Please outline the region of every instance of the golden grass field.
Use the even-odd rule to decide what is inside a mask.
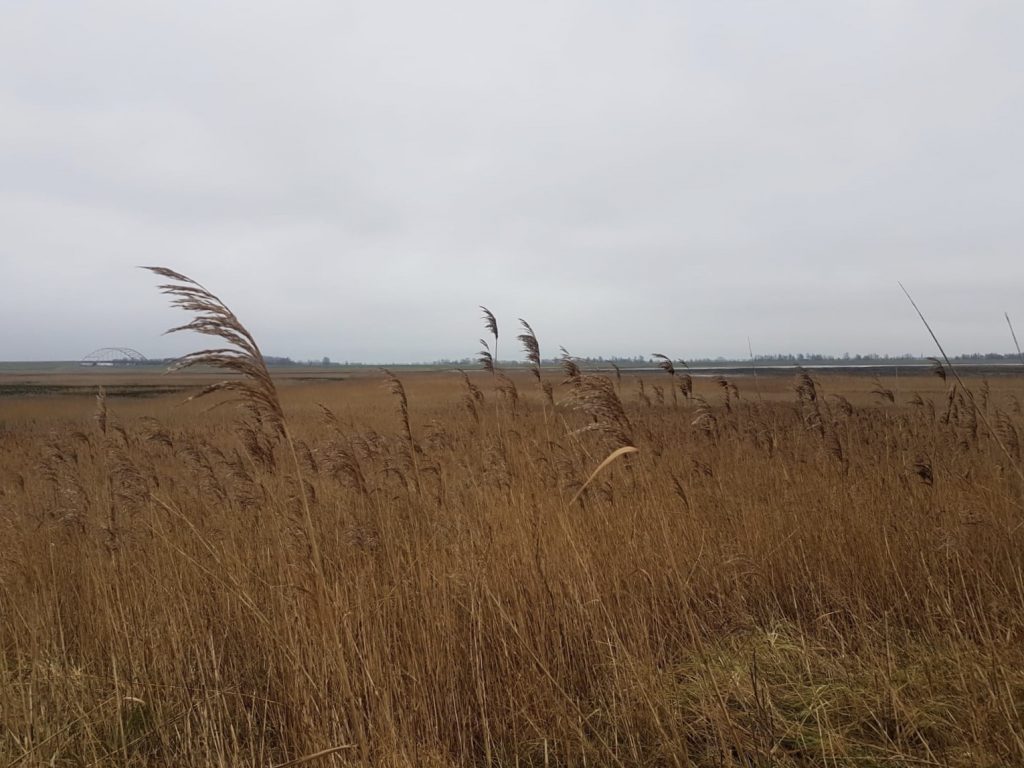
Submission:
[[[565,352],[559,369],[541,369],[539,340],[524,321],[518,338],[531,368],[506,373],[497,363],[498,322],[487,309],[480,372],[273,376],[249,331],[214,294],[172,269],[154,268],[173,304],[194,316],[182,328],[217,338],[215,345],[182,358],[168,377],[137,371],[33,372],[22,367],[0,378],[0,759],[3,765],[351,766],[1000,766],[1024,763],[1024,518],[1019,375],[967,379],[937,361],[933,375],[878,379],[827,376],[698,378],[661,355],[661,372],[586,371]]]
[[[999,766],[1024,764],[1024,518],[1019,447],[1021,378],[967,379],[974,398],[934,376],[882,380],[895,402],[862,377],[695,379],[691,397],[669,395],[673,379],[661,372],[629,375],[607,377],[626,419],[613,425],[561,372],[545,370],[554,408],[528,371],[501,380],[483,372],[404,374],[408,430],[394,385],[382,374],[327,381],[278,379],[276,385],[297,463],[281,436],[233,407],[208,409],[213,400],[181,404],[188,391],[151,398],[68,394],[0,398],[0,765],[742,766],[865,765]],[[183,372],[160,378],[106,371],[68,373],[63,383],[199,387],[211,375]],[[640,450],[617,460],[571,501],[593,469],[624,437]]]

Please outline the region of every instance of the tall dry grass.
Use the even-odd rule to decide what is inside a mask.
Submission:
[[[504,375],[516,392],[480,373],[385,375],[327,383],[288,383],[245,370],[209,396],[215,403],[239,394],[263,407],[203,409],[171,397],[139,402],[122,398],[0,401],[0,765],[31,765],[311,765],[992,766],[1024,764],[1024,513],[1020,475],[1020,381],[901,377],[898,397],[888,380],[760,377],[761,399],[747,397],[746,381],[693,378],[677,405],[655,402],[630,381],[583,369],[566,353],[564,373],[540,368]],[[638,448],[593,474],[611,450]],[[649,389],[665,376],[641,374]]]

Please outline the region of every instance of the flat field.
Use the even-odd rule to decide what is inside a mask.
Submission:
[[[220,377],[212,374],[153,375],[119,371],[18,371],[0,377],[0,765],[761,766],[1024,766],[1024,516],[1021,449],[1023,377],[943,379],[933,375],[881,379],[824,375],[694,379],[689,393],[680,374],[568,374],[550,370],[551,399],[528,371],[497,378],[483,372],[297,376],[276,380],[288,433],[284,437],[250,410],[182,400]],[[586,483],[606,456],[623,446],[639,449],[618,457]]]

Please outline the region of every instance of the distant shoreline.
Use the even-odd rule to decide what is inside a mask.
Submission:
[[[859,363],[774,363],[756,364],[726,361],[715,365],[694,365],[676,368],[677,373],[701,377],[722,375],[743,376],[779,376],[794,375],[799,369],[815,373],[860,376],[910,376],[929,375],[933,369],[932,363],[903,361]],[[83,366],[76,361],[27,361],[23,362],[0,362],[0,376],[69,376],[97,377],[142,375],[167,376],[171,361],[123,365]],[[474,363],[395,363],[382,365],[360,364],[334,364],[329,366],[298,364],[269,366],[271,373],[286,378],[309,378],[324,379],[345,374],[368,375],[385,368],[407,373],[464,370],[469,373],[484,372]],[[954,366],[959,373],[970,376],[1011,376],[1024,374],[1024,364],[1018,361],[960,362],[953,360]],[[620,374],[641,375],[664,375],[664,371],[655,365],[638,363],[634,365],[618,364]],[[583,371],[615,375],[615,367],[605,361],[578,360]],[[224,377],[224,372],[213,369],[193,368],[187,372],[175,375],[204,377],[210,375]],[[547,361],[541,368],[542,372],[556,376],[561,374],[561,366]],[[501,367],[509,373],[528,370],[524,364],[505,362]]]

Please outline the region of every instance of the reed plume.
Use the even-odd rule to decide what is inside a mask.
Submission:
[[[566,378],[563,383],[574,385],[578,384],[582,375],[581,369],[573,356],[572,356],[564,346],[560,348],[561,352],[561,366]]]
[[[523,347],[527,360],[530,364],[530,370],[536,379],[548,403],[553,407],[554,403],[552,386],[550,382],[543,380],[541,372],[541,358],[539,342],[533,329],[527,321],[520,318],[523,331],[518,337]]]
[[[597,374],[582,375],[577,379],[568,400],[572,406],[588,415],[593,421],[580,431],[597,431],[609,438],[615,447],[635,446],[632,425],[623,405],[616,392],[615,385],[609,377]]]
[[[871,391],[871,393],[890,403],[895,403],[895,395],[893,391],[883,385],[877,377],[874,377],[874,387]]]
[[[652,353],[652,356],[660,361],[658,365],[664,371],[672,377],[672,385],[671,389],[674,407],[678,406],[678,402],[675,385],[676,385],[676,370],[672,360],[666,355],[659,353]],[[689,396],[684,390],[684,395]]]
[[[493,376],[496,372],[493,356],[491,352],[487,341],[480,338],[480,343],[482,347],[478,354],[477,360],[484,370],[488,372]]]
[[[652,357],[653,357],[659,360],[658,367],[660,368],[671,376],[675,376],[676,373],[674,365],[671,359],[667,356],[661,353],[652,353]]]
[[[391,392],[398,400],[398,412],[402,428],[402,433],[406,446],[408,463],[413,467],[415,487],[419,491],[419,470],[417,458],[417,446],[413,437],[410,423],[408,401],[404,386],[401,381],[389,369],[381,369],[385,375],[385,380]]]
[[[385,381],[392,395],[396,397],[398,401],[398,411],[403,431],[403,436],[411,448],[413,444],[413,440],[409,417],[408,401],[403,383],[388,368],[381,369],[385,376]]]
[[[188,399],[192,400],[218,392],[230,392],[229,402],[248,405],[258,411],[266,423],[283,436],[285,429],[284,417],[277,391],[259,347],[251,334],[222,300],[197,282],[184,275],[164,267],[143,267],[149,271],[172,282],[157,286],[161,293],[172,297],[171,304],[195,315],[189,323],[169,329],[166,334],[189,331],[219,338],[231,346],[206,349],[187,354],[174,363],[173,371],[196,366],[210,366],[239,374],[244,378],[222,381],[209,385]]]
[[[493,313],[486,307],[481,304],[480,308],[483,314],[482,317],[485,327],[492,335],[494,339],[493,354],[493,359],[494,363],[500,365],[500,359],[498,355],[498,346],[499,334],[497,320]]]
[[[475,384],[471,380],[466,372],[460,368],[458,370],[462,377],[466,392],[463,396],[463,403],[467,410],[476,422],[480,420],[479,407],[484,401],[485,397],[483,391]]]
[[[693,381],[691,375],[688,373],[684,373],[680,376],[677,376],[679,390],[688,401],[692,398],[693,390]]]
[[[143,268],[169,281],[157,287],[163,294],[172,297],[171,304],[195,316],[188,323],[169,329],[166,333],[190,331],[219,338],[230,346],[205,349],[185,355],[174,364],[173,370],[205,365],[240,374],[243,378],[222,381],[206,386],[198,394],[188,397],[189,401],[219,392],[229,393],[229,402],[248,410],[259,424],[265,424],[277,435],[284,439],[291,457],[303,511],[303,519],[309,554],[322,596],[327,593],[323,562],[310,508],[307,488],[294,443],[287,426],[277,390],[258,345],[253,336],[222,300],[195,280],[168,268],[151,266]]]
[[[522,345],[528,361],[531,365],[531,371],[538,381],[541,381],[540,366],[541,358],[539,344],[535,333],[529,323],[525,319],[519,318],[523,331],[518,338]]]

